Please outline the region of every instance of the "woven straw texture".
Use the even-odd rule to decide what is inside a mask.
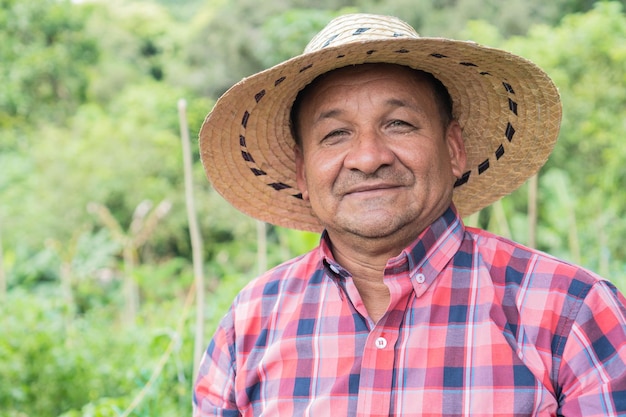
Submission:
[[[298,92],[320,74],[348,65],[382,62],[404,65],[432,73],[446,86],[453,100],[455,116],[462,127],[467,154],[466,172],[455,186],[453,201],[462,216],[470,215],[515,190],[540,169],[553,149],[558,135],[561,117],[561,105],[557,89],[547,75],[532,62],[504,51],[479,45],[475,43],[437,38],[420,38],[410,26],[398,19],[386,16],[360,14],[343,16],[334,20],[311,41],[303,54],[243,80],[236,84],[221,97],[205,120],[200,132],[201,157],[207,176],[217,191],[237,209],[259,220],[289,228],[319,232],[322,228],[306,201],[302,200],[296,185],[294,143],[289,127],[290,108]]]

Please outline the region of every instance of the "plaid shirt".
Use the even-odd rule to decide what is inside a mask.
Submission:
[[[462,416],[626,416],[626,301],[612,284],[580,268],[480,230],[466,228],[453,209],[449,210],[398,256],[388,261],[384,277],[392,297],[387,313],[376,324],[370,320],[350,273],[334,262],[325,233],[318,249],[277,267],[251,282],[236,298],[229,312],[225,315],[206,352],[194,390],[194,416],[204,416]]]

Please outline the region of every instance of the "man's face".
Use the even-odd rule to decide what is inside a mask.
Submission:
[[[300,148],[296,149],[297,181],[304,198],[309,200],[313,211],[332,237],[348,234],[366,238],[384,238],[408,232],[414,237],[441,215],[450,204],[455,179],[461,176],[465,163],[465,153],[460,126],[454,121],[445,130],[430,85],[413,71],[405,67],[384,65],[364,65],[337,70],[320,80],[302,102],[299,113]]]

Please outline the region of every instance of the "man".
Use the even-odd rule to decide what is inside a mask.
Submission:
[[[195,416],[479,416],[626,416],[626,302],[612,284],[588,271],[480,230],[465,227],[461,219],[514,190],[543,165],[557,140],[561,111],[557,90],[544,72],[523,58],[467,42],[418,37],[412,28],[394,17],[348,14],[332,21],[306,48],[304,54],[244,80],[226,92],[206,119],[200,134],[202,160],[214,187],[237,208],[261,220],[286,227],[323,231],[319,247],[256,278],[240,292],[219,326],[204,357],[194,391]]]

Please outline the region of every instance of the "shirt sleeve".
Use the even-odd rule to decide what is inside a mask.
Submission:
[[[559,414],[568,417],[586,416],[626,416],[626,301],[613,285],[606,281],[600,281],[592,286],[581,307],[575,317],[565,343],[558,376],[561,409]]]
[[[232,321],[232,309],[222,320],[209,344],[200,364],[198,376],[194,385],[193,400],[193,417],[199,417],[237,417],[241,415],[236,405],[235,384],[235,352]]]

